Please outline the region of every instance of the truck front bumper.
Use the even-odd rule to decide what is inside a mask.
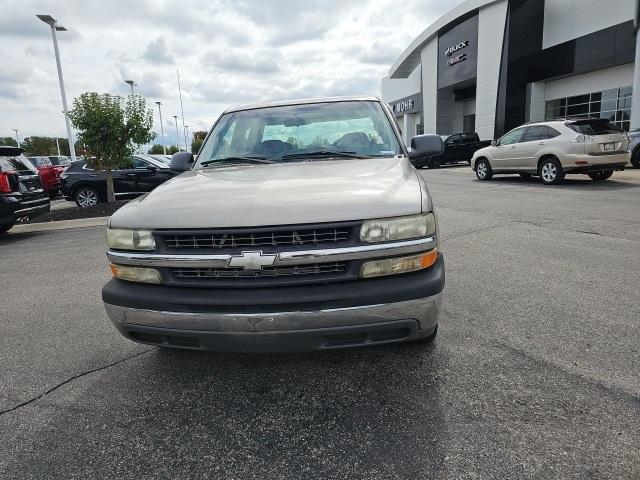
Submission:
[[[112,279],[103,289],[103,301],[108,316],[122,334],[133,341],[170,347],[202,350],[260,352],[303,351],[364,346],[414,340],[430,336],[437,327],[444,282],[444,260],[441,254],[434,266],[422,272],[371,280],[294,288],[223,291],[138,284]]]
[[[256,314],[216,314],[150,311],[105,304],[106,313],[122,334],[133,341],[169,347],[230,352],[270,352],[303,351],[363,346],[421,339],[432,334],[437,326],[437,320],[441,303],[441,294],[428,298],[395,303],[329,310]],[[422,326],[431,327],[425,330]]]

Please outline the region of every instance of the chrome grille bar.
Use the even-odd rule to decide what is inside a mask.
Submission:
[[[282,252],[278,253],[274,265],[278,267],[283,266],[304,265],[334,262],[345,262],[353,260],[373,259],[415,253],[431,250],[437,246],[436,236],[411,240],[349,247]],[[116,251],[108,250],[107,255],[109,260],[116,264],[138,266],[227,268],[232,256],[231,254],[220,254],[216,255],[208,254],[163,254]]]

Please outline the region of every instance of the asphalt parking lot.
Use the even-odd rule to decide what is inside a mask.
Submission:
[[[64,478],[379,479],[412,478],[537,479],[640,478],[640,177],[640,170],[616,173],[610,181],[597,184],[587,178],[569,176],[566,185],[546,188],[534,180],[506,177],[480,184],[467,167],[424,171],[439,212],[441,242],[447,265],[447,283],[438,339],[433,346],[406,345],[316,353],[262,356],[164,351],[128,342],[114,330],[102,309],[99,290],[108,277],[102,226],[36,233],[13,233],[0,240],[0,386],[0,478]]]

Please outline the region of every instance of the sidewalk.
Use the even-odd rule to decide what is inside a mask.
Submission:
[[[106,226],[109,217],[96,217],[94,218],[78,219],[59,221],[25,224],[17,224],[11,229],[9,233],[30,233],[35,232],[59,230],[98,226]]]

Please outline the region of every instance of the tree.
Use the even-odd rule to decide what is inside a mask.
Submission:
[[[173,155],[175,153],[179,152],[179,148],[175,145],[172,145],[167,148],[167,154]]]
[[[207,132],[205,131],[195,131],[193,134],[193,138],[191,146],[191,150],[194,154],[198,153],[206,136]]]
[[[154,144],[148,151],[149,154],[164,154],[164,150],[163,146],[158,144]]]
[[[57,154],[57,149],[55,143],[55,139],[51,137],[37,136],[29,136],[24,139],[22,145],[27,155],[38,156],[45,156]]]
[[[153,111],[147,108],[144,98],[138,95],[130,95],[125,99],[119,96],[94,92],[85,92],[73,101],[73,107],[68,115],[78,132],[78,139],[86,148],[92,157],[87,162],[92,169],[105,170],[107,186],[107,202],[115,202],[112,171],[120,166],[125,165],[138,146],[148,143],[155,137],[155,133],[151,130],[153,122]]]
[[[16,140],[12,137],[0,137],[0,145],[17,147],[18,145]]]

